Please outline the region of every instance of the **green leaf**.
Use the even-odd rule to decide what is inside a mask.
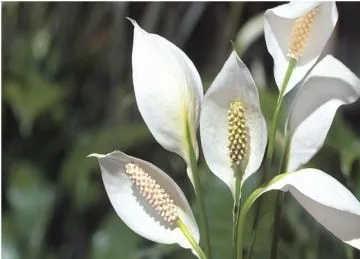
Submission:
[[[13,218],[9,215],[3,215],[2,218],[2,233],[1,256],[2,258],[11,259],[20,259],[21,257],[17,244],[16,235],[13,230],[15,226]]]
[[[270,125],[277,100],[278,94],[265,88],[261,88],[260,90],[259,88],[259,94],[261,109],[264,117],[268,125]]]
[[[50,45],[51,37],[51,33],[49,29],[48,28],[44,28],[42,29],[37,31],[37,32],[34,36],[32,44],[32,49],[33,57],[36,59],[41,59],[45,57],[48,53]]]
[[[10,45],[10,50],[9,69],[10,73],[20,76],[26,74],[28,70],[31,66],[32,57],[31,48],[31,38],[29,34],[25,33],[21,34],[18,34],[12,41]],[[17,6],[12,6],[16,8],[13,9],[19,9],[19,7]],[[14,11],[14,16],[16,11],[18,12],[18,10]]]
[[[211,239],[212,251],[214,258],[231,258],[232,254],[231,240],[232,236],[232,212],[233,200],[229,189],[224,183],[213,177],[213,181],[209,181],[206,187],[207,191],[205,194],[204,200],[205,206],[207,210],[207,214],[209,225],[209,230]]]
[[[21,244],[26,244],[26,258],[38,258],[43,250],[41,249],[47,225],[51,215],[51,211],[55,197],[54,188],[48,184],[45,180],[41,178],[41,171],[29,163],[23,161],[12,166],[7,193],[11,209],[10,214],[12,220],[7,223],[12,225],[13,233]]]
[[[116,258],[135,258],[136,251],[140,241],[142,239],[132,231],[121,221],[117,216],[114,211],[105,219],[100,228],[93,236],[91,241],[91,245],[90,258],[93,259]]]
[[[229,189],[224,183],[220,181],[209,172],[202,168],[200,171],[206,171],[207,179],[203,186],[206,187],[205,191],[205,204],[209,225],[213,256],[215,258],[232,258],[232,217],[233,199]],[[269,239],[271,238],[271,231],[275,197],[275,193],[268,193],[266,199],[267,200],[262,209],[257,230],[257,241],[254,247],[254,258],[263,258],[267,256]],[[245,243],[245,247],[249,245],[250,240],[252,233],[251,225],[254,217],[253,212],[250,210],[247,217],[247,224],[245,224],[244,235],[246,238]],[[246,183],[242,191],[243,201],[250,195],[246,194],[257,185],[251,177]]]
[[[351,177],[350,176],[353,162],[360,159],[360,141],[358,137],[354,131],[348,126],[342,116],[336,116],[330,129],[325,145],[339,151],[341,160],[341,167],[342,171],[347,178]]]
[[[264,14],[263,12],[254,16],[246,22],[244,26],[242,26],[237,35],[235,41],[236,50],[237,50],[239,56],[240,56],[245,52],[246,52],[251,45],[252,44],[259,38],[263,35],[264,31]]]
[[[61,183],[70,189],[73,201],[77,209],[82,210],[100,198],[104,196],[104,190],[99,188],[100,184],[97,182],[91,181],[91,172],[95,171],[99,171],[98,165],[96,160],[87,158],[87,155],[94,153],[108,153],[116,149],[124,150],[139,143],[143,143],[145,140],[152,139],[144,123],[138,123],[110,128],[106,128],[101,130],[85,133],[78,136],[71,151],[68,153],[61,169]]]
[[[23,135],[28,135],[31,131],[34,121],[41,115],[52,110],[62,100],[65,95],[65,91],[58,86],[47,81],[36,72],[32,71],[27,75],[24,85],[14,80],[5,81],[4,92],[4,97],[12,109],[17,118],[20,125],[20,130]]]

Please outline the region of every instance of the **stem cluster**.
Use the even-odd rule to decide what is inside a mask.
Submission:
[[[292,57],[289,61],[288,67],[285,75],[275,108],[271,123],[271,129],[269,135],[269,140],[267,150],[265,155],[264,166],[261,182],[262,183],[266,182],[269,177],[268,175],[271,167],[274,153],[274,145],[276,137],[280,109],[285,95],[286,89],[296,64],[296,60]],[[276,259],[278,240],[278,233],[277,231],[281,215],[282,210],[283,194],[277,194],[275,212],[274,227],[275,225],[271,249],[271,258]],[[251,258],[252,252],[256,239],[256,231],[258,224],[262,202],[261,198],[260,200],[255,208],[255,214],[253,226],[253,236],[250,247],[248,253],[248,258]],[[280,172],[283,172],[287,170],[287,156],[289,143],[289,139],[286,137],[286,144],[285,148],[283,152],[283,158],[280,165],[281,169]],[[242,243],[238,247],[238,259],[242,259]],[[240,228],[243,223],[241,222],[238,227],[239,227],[239,231],[244,231]]]

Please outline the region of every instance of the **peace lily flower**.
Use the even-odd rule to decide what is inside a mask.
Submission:
[[[240,215],[241,219],[238,230],[240,231],[243,226],[246,214],[250,207],[260,195],[272,190],[279,190],[285,192],[289,191],[294,197],[317,221],[338,238],[344,242],[360,250],[360,203],[348,189],[331,176],[317,169],[307,168],[291,173],[280,175],[273,179],[267,186],[257,189],[244,204],[244,208]]]
[[[196,135],[197,129],[199,125],[200,107],[203,96],[203,91],[201,79],[194,65],[184,52],[183,52],[173,44],[159,35],[148,33],[141,28],[134,20],[130,19],[134,26],[134,34],[132,58],[133,81],[137,105],[142,116],[149,129],[157,141],[166,149],[180,155],[187,163],[187,173],[194,187],[197,200],[200,228],[207,252],[211,256],[209,235],[207,229],[208,227],[198,172],[196,163],[199,153]]]
[[[157,141],[166,149],[182,156],[189,166],[190,161],[189,148],[189,141],[192,145],[197,160],[198,157],[198,146],[196,138],[196,132],[199,124],[200,106],[203,95],[202,83],[199,75],[194,65],[184,52],[167,40],[159,35],[148,33],[141,28],[134,20],[128,19],[134,24],[134,34],[132,58],[133,81],[137,105],[144,120],[149,129]],[[192,179],[191,171],[188,170],[190,178]]]
[[[309,161],[318,151],[322,146],[333,120],[337,110],[341,105],[351,103],[357,100],[360,96],[360,82],[359,78],[337,59],[330,55],[326,55],[315,67],[307,77],[296,96],[287,123],[287,133],[291,136],[289,152],[289,162],[288,167],[289,171],[293,171]]]
[[[155,242],[167,244],[177,243],[184,248],[192,248],[191,244],[182,231],[182,226],[186,227],[194,242],[199,243],[199,231],[190,207],[183,193],[176,183],[163,171],[152,164],[143,160],[129,156],[119,151],[115,151],[106,155],[98,154],[92,154],[88,157],[96,157],[99,163],[105,188],[112,205],[118,215],[128,227],[141,236]]]
[[[235,188],[236,178],[239,177],[243,182],[260,167],[266,146],[267,136],[266,124],[260,109],[258,93],[255,83],[249,71],[245,65],[233,51],[222,69],[206,93],[203,101],[200,122],[200,133],[204,156],[207,163],[212,172],[224,182],[230,189],[236,200]]]
[[[304,2],[294,1],[266,11],[264,19],[264,31],[266,44],[269,52],[272,56],[274,60],[274,75],[276,83],[280,90],[291,58],[295,59],[297,62],[289,82],[285,90],[285,94],[291,90],[305,75],[315,63],[319,57],[325,45],[332,33],[338,20],[338,14],[335,2]]]

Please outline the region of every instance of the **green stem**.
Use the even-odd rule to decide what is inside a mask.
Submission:
[[[202,250],[201,248],[193,237],[192,235],[185,224],[184,224],[180,218],[176,221],[176,223],[177,225],[189,242],[194,250],[195,250],[198,255],[199,255],[200,259],[207,259],[206,255],[205,254]]]
[[[278,246],[279,236],[279,232],[281,225],[281,221],[283,204],[285,195],[285,193],[282,193],[278,192],[276,196],[275,214],[274,217],[274,226],[272,242],[271,249],[270,257],[271,259],[275,259],[277,258]],[[290,142],[290,137],[286,136],[284,149],[280,165],[280,172],[286,172],[288,169],[289,154]]]
[[[237,232],[238,226],[238,222],[240,210],[241,196],[241,184],[242,176],[241,172],[239,172],[238,168],[236,168],[235,193],[233,211],[233,234],[232,239],[233,245],[232,243],[233,249],[233,258],[236,259],[237,255],[237,238],[238,230]]]
[[[190,129],[188,124],[186,124],[186,132],[187,136],[186,136],[190,161],[190,168],[192,172],[194,186],[197,203],[197,207],[199,215],[199,221],[201,236],[204,241],[205,249],[210,259],[211,257],[211,253],[210,238],[208,230],[208,224],[205,212],[204,199],[203,201],[202,191],[197,164],[197,161],[194,149],[192,144],[191,137]]]
[[[260,187],[254,191],[252,193],[245,202],[242,207],[239,215],[238,226],[238,236],[237,251],[238,251],[237,255],[237,259],[242,259],[243,257],[243,235],[245,220],[247,213],[254,202],[265,192],[266,192],[266,188],[270,186],[278,181],[282,178],[289,174],[285,173],[275,177],[270,181],[269,182],[264,184]]]
[[[345,251],[346,259],[354,259],[354,254],[353,250],[355,250],[350,246],[346,246],[344,247]]]
[[[274,225],[272,241],[270,256],[271,259],[273,259],[277,258],[278,245],[279,237],[279,231],[281,223],[280,222],[282,214],[282,207],[285,193],[281,193],[279,191],[276,195],[275,215],[274,216]]]
[[[261,181],[261,184],[265,182],[268,178],[268,174],[272,161],[274,149],[274,141],[275,143],[277,125],[279,117],[279,112],[285,95],[285,91],[294,69],[296,64],[296,60],[294,58],[290,58],[288,66],[277,101],[271,124],[271,129],[269,135],[269,140],[267,149],[264,160],[264,168]],[[249,259],[251,258],[252,251],[256,240],[256,231],[258,223],[262,201],[260,200],[255,208],[255,214],[253,226],[252,228],[253,236],[249,251],[248,258]]]
[[[268,176],[268,172],[269,172],[272,161],[274,149],[274,144],[276,136],[277,130],[276,132],[279,116],[279,112],[285,95],[285,91],[291,76],[296,64],[296,60],[293,58],[291,58],[288,65],[287,71],[285,75],[281,89],[273,116],[271,126],[271,131],[270,131],[268,147],[265,157],[264,167],[264,171],[262,179],[262,183],[266,181]]]
[[[242,259],[243,257],[243,234],[245,219],[247,213],[253,202],[255,201],[257,196],[259,196],[263,189],[264,188],[259,188],[253,192],[249,197],[242,208],[239,215],[238,224],[238,230],[237,228],[238,233],[237,252],[237,259]]]
[[[256,230],[257,222],[256,223],[254,219],[253,229],[252,232],[253,232],[252,234],[250,246],[248,250],[248,252],[246,258],[249,259],[253,256],[252,255],[253,250],[257,235],[257,232],[254,230]],[[258,207],[257,205],[256,209]]]

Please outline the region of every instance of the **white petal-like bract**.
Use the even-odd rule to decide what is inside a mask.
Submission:
[[[245,117],[248,128],[248,136],[247,159],[242,181],[243,182],[260,167],[266,146],[267,138],[267,134],[266,123],[260,109],[258,92],[253,79],[249,71],[245,65],[233,51],[214,81],[206,93],[203,101],[200,122],[200,130],[201,142],[205,159],[211,171],[225,183],[230,189],[235,196],[235,178],[234,173],[229,156],[228,143],[228,111],[231,102],[236,100],[240,102],[245,109]]]
[[[322,225],[342,241],[360,250],[360,203],[348,189],[335,179],[329,175],[317,169],[308,168],[287,174],[278,180],[266,187],[262,193],[273,190],[289,191],[302,206]]]
[[[314,68],[304,82],[296,96],[287,123],[287,131],[291,137],[290,143],[289,156],[289,171],[293,171],[309,161],[318,151],[322,146],[324,142],[337,110],[341,104],[348,104],[357,100],[360,96],[360,82],[359,78],[337,59],[332,56],[328,55],[319,62]]]
[[[199,75],[194,65],[184,52],[167,40],[159,35],[148,33],[141,28],[135,21],[131,20],[134,26],[134,34],[132,58],[133,80],[134,87],[137,104],[141,114],[150,131],[158,142],[166,149],[181,155],[189,164],[189,159],[186,140],[186,124],[188,123],[194,149],[197,157],[198,155],[198,146],[196,138],[196,132],[199,124],[200,108],[203,95],[202,83]]]
[[[288,67],[289,59],[287,55],[292,33],[292,29],[296,19],[302,16],[317,6],[319,7],[319,12],[315,18],[303,53],[298,60],[286,89],[285,93],[287,93],[302,79],[315,63],[319,57],[324,47],[331,35],[334,29],[338,19],[338,14],[335,2],[310,2],[295,1],[270,9],[265,12],[264,25],[264,31],[267,48],[274,61],[274,75],[278,88],[280,89]]]
[[[106,155],[98,154],[92,154],[88,157],[96,157],[99,163],[105,188],[112,205],[118,215],[128,227],[138,234],[146,238],[155,242],[167,244],[177,243],[184,248],[191,248],[190,244],[176,224],[170,225],[159,215],[140,192],[134,183],[126,173],[126,165],[130,163],[136,164],[148,174],[161,188],[165,190],[173,201],[179,213],[179,216],[192,234],[196,241],[199,242],[199,231],[190,207],[184,194],[175,182],[163,171],[152,164],[143,160],[129,156],[119,151],[115,151]]]

